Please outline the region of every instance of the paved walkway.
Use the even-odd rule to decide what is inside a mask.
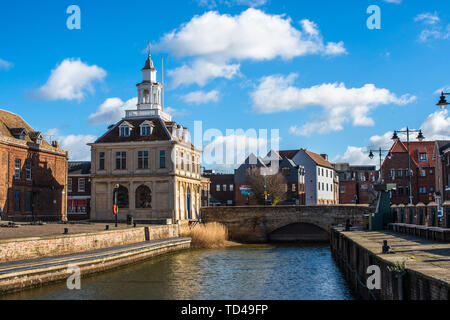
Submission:
[[[0,264],[0,275],[22,271],[45,268],[55,266],[62,265],[75,264],[81,262],[106,258],[134,252],[137,252],[153,248],[164,246],[168,244],[178,244],[191,239],[189,238],[170,238],[172,239],[156,240],[129,245],[119,246],[73,254],[35,259],[8,262]]]
[[[32,225],[29,223],[16,223],[19,227],[15,228],[5,227],[0,227],[0,240],[12,239],[16,238],[39,237],[62,235],[64,231],[64,228],[69,228],[69,234],[91,233],[105,230],[105,226],[109,224],[109,230],[133,228],[133,226],[129,226],[124,223],[119,223],[116,229],[114,222],[110,223],[68,223],[66,224],[53,222],[42,225]],[[7,225],[8,221],[0,221],[0,225]],[[138,224],[139,228],[144,225]]]
[[[365,247],[382,258],[393,263],[398,262],[406,261],[406,267],[432,277],[438,278],[450,284],[450,243],[436,242],[417,237],[386,231],[355,231],[343,232],[346,236]],[[388,244],[391,248],[392,254],[381,254],[382,250],[383,240],[387,240]]]

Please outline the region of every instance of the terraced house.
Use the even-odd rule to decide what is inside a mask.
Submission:
[[[409,155],[408,152],[408,146],[407,142],[396,139],[390,150],[391,156],[386,158],[382,165],[382,178],[385,183],[391,183],[396,184],[396,189],[391,192],[391,203],[396,204],[409,204],[410,184],[411,183],[411,199],[413,204],[422,203],[427,204],[435,200],[435,192],[436,188],[435,173],[436,162],[433,158],[435,143],[434,141],[413,141],[409,143]],[[411,170],[408,171],[409,164]]]
[[[44,138],[41,132],[36,131],[18,115],[4,110],[0,110],[0,214],[3,219],[24,220],[67,220],[67,211],[66,207],[67,197],[67,165],[68,155],[67,151],[61,149],[55,140],[50,145]]]
[[[190,141],[188,129],[173,121],[170,115],[164,111],[161,103],[162,85],[156,81],[156,70],[149,54],[142,72],[142,82],[137,84],[138,96],[137,110],[126,110],[125,117],[115,124],[110,126],[105,134],[97,139],[91,146],[91,220],[113,220],[112,208],[114,187],[118,185],[119,220],[125,220],[128,214],[138,221],[154,221],[172,223],[197,218],[199,212],[201,191],[200,152]]]

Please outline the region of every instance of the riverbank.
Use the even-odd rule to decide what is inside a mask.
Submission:
[[[79,276],[83,278],[91,274],[113,269],[121,266],[128,265],[141,261],[166,253],[190,248],[190,238],[173,238],[170,239],[147,241],[140,243],[84,252],[82,253],[10,262],[0,264],[0,294],[8,293],[39,286],[50,283],[65,280],[75,272],[79,272]]]
[[[139,243],[146,241],[172,238],[180,236],[182,227],[178,225],[151,225],[136,227],[123,227],[117,228],[113,227],[108,230],[84,233],[73,233],[73,226],[67,226],[70,234],[47,235],[35,237],[29,237],[0,240],[0,263],[22,260],[33,259],[70,254],[107,248],[124,245]],[[44,232],[48,227],[56,228],[51,224],[43,226],[36,226],[36,228],[41,228],[39,232]],[[62,229],[62,225],[57,224],[56,226]],[[53,232],[52,228],[49,232]]]
[[[437,242],[387,231],[371,231],[355,230],[346,232],[339,228],[331,228],[331,248],[333,256],[353,291],[363,299],[372,300],[448,300],[450,296],[450,243]],[[379,266],[381,273],[381,288],[373,290],[367,289],[367,279],[373,272],[367,273],[367,268],[372,265]],[[392,252],[388,254],[382,254],[383,240],[387,240]]]

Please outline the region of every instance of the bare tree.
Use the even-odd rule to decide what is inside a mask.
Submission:
[[[260,168],[254,167],[247,170],[247,180],[254,193],[254,196],[258,204],[264,204],[265,202],[264,190],[266,190],[268,194],[268,200],[269,198],[274,206],[281,201],[286,200],[286,191],[285,189],[286,181],[283,175],[279,172],[275,174],[263,176],[261,172]],[[263,187],[266,183],[266,188]]]

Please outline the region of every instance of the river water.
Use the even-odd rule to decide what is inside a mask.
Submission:
[[[81,290],[68,290],[65,282],[48,285],[43,287],[3,296],[0,299],[208,299],[244,299],[315,300],[332,299],[341,300],[354,299],[332,257],[328,245],[246,245],[224,249],[186,250],[156,257],[150,260],[86,278],[81,280]]]

